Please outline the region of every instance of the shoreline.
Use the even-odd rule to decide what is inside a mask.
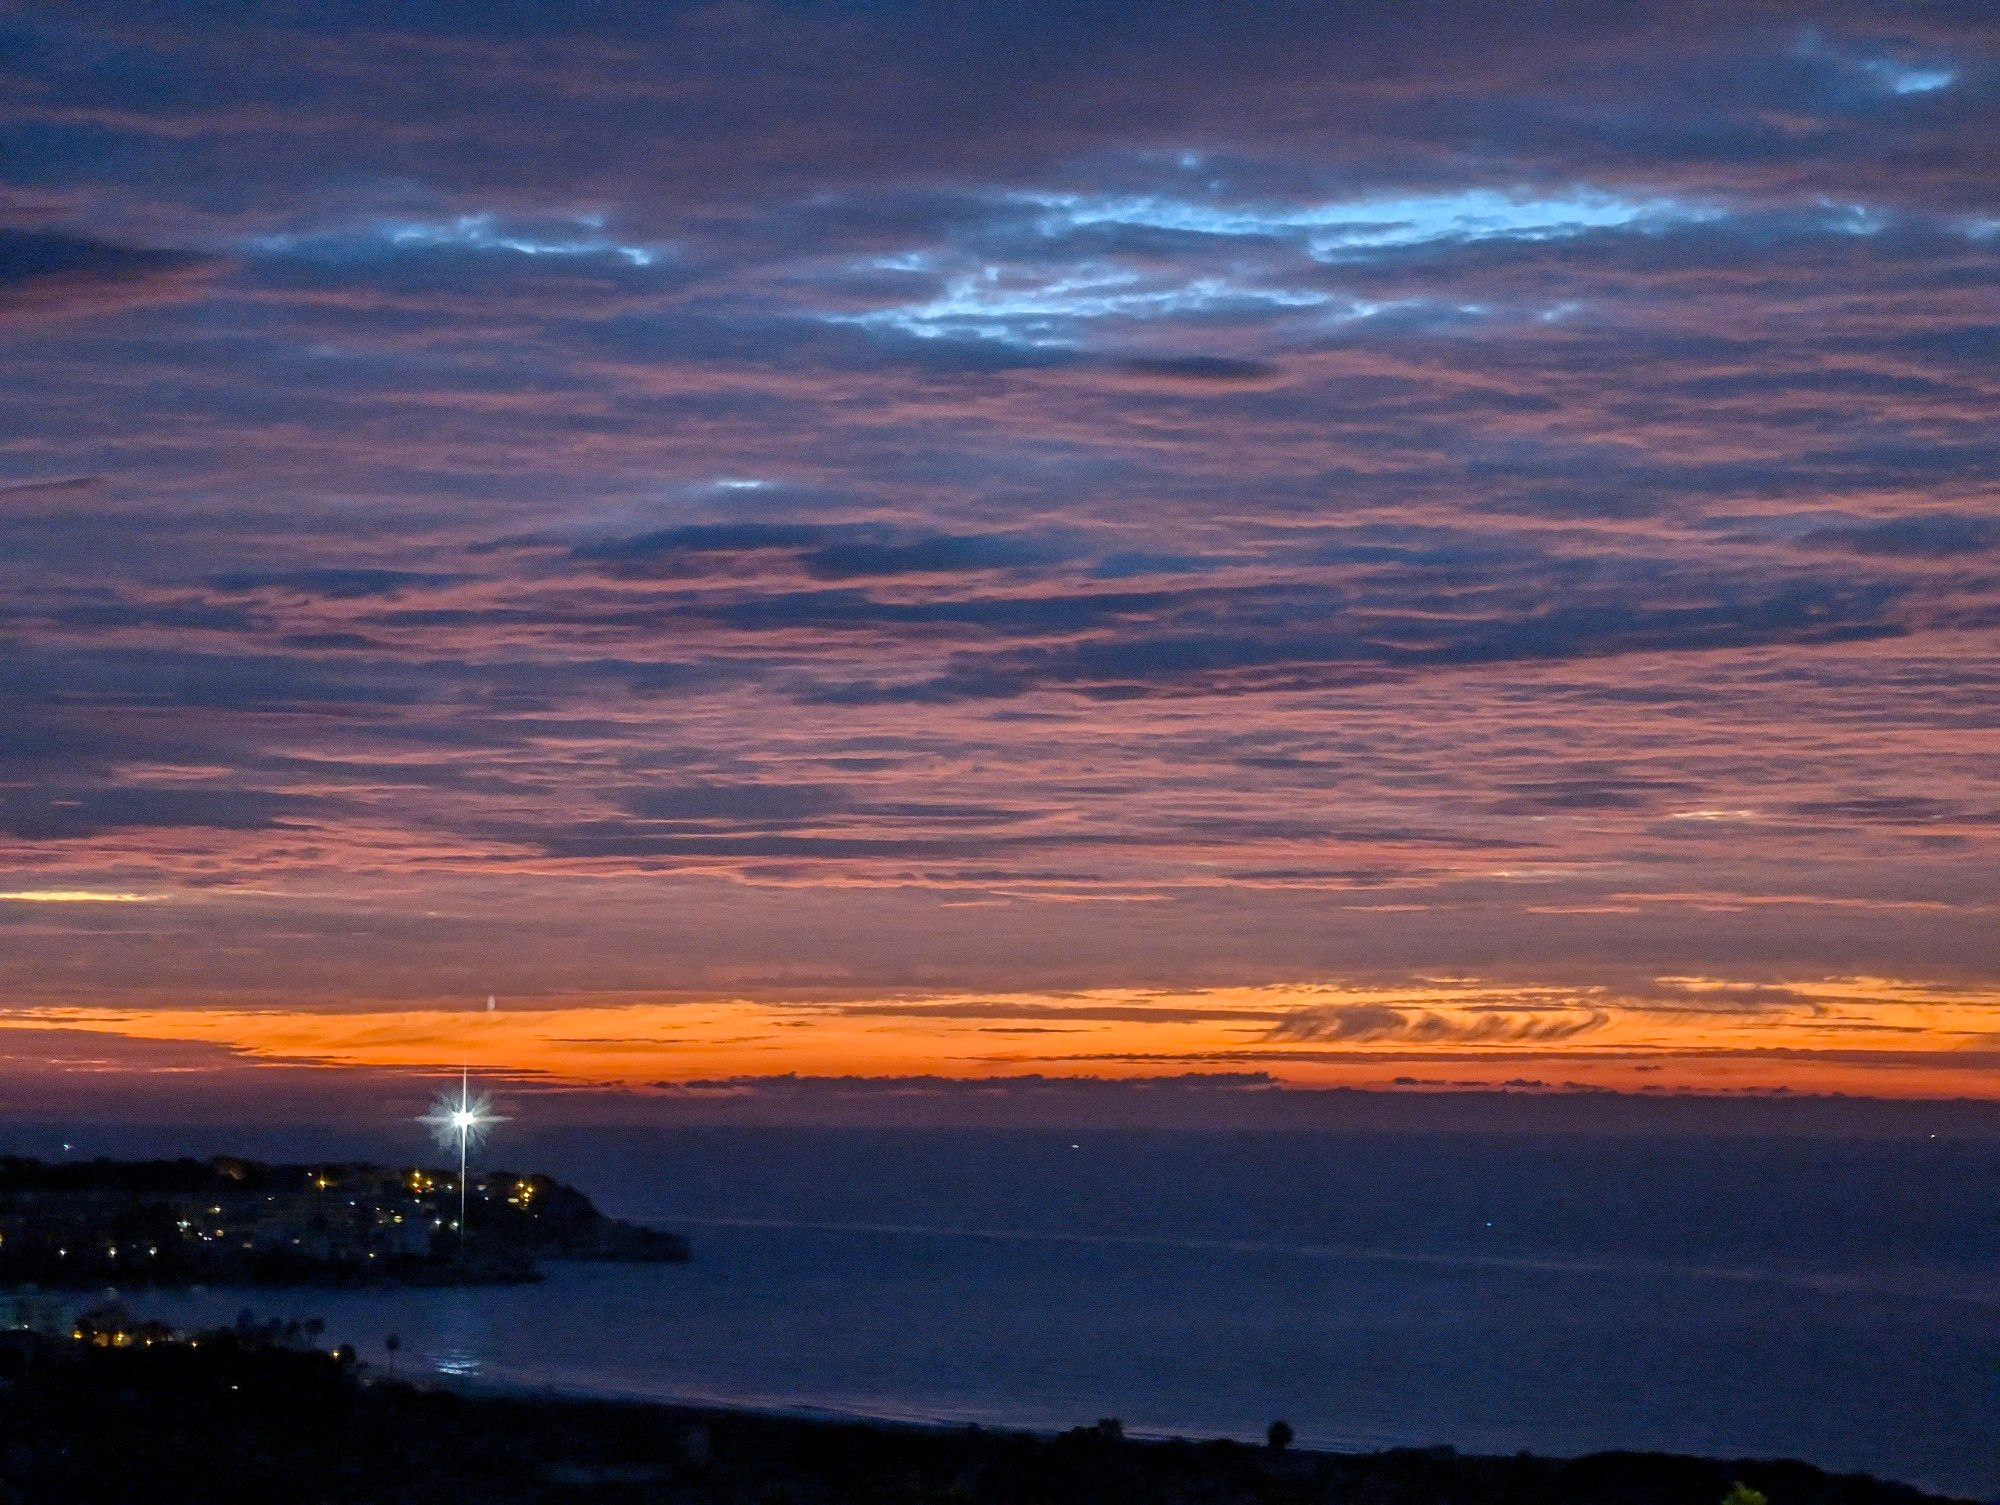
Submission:
[[[427,1374],[421,1379],[401,1373],[391,1375],[370,1360],[359,1380],[363,1385],[393,1384],[477,1399],[587,1403],[602,1402],[758,1418],[950,1433],[966,1431],[1054,1438],[1085,1424],[1075,1419],[1030,1422],[996,1421],[936,1414],[895,1414],[884,1411],[689,1392],[662,1394],[615,1388],[456,1376],[446,1373]],[[1453,1445],[1393,1437],[1336,1439],[1295,1442],[1293,1452],[1334,1457],[1355,1457],[1390,1451],[1449,1453],[1465,1457],[1506,1455],[1464,1453]],[[1138,1443],[1227,1442],[1258,1447],[1259,1438],[1205,1430],[1181,1432],[1121,1423],[1122,1436]],[[1560,1462],[1594,1454],[1532,1451],[1531,1456]],[[1598,1449],[1600,1453],[1642,1450]]]
[[[1599,1451],[1573,1455],[1460,1451],[1447,1445],[1338,1450],[1302,1442],[1274,1422],[1261,1443],[1211,1436],[1153,1438],[1107,1418],[1057,1431],[684,1400],[622,1398],[466,1376],[365,1374],[349,1344],[329,1351],[276,1322],[206,1331],[188,1341],[107,1331],[87,1343],[22,1334],[0,1344],[1,1498],[85,1501],[142,1498],[295,1499],[301,1478],[315,1481],[321,1501],[475,1497],[495,1505],[517,1500],[654,1501],[676,1505],[1023,1505],[1436,1505],[1607,1505],[1975,1505],[1974,1501],[1859,1472],[1837,1474],[1795,1459],[1649,1451]]]
[[[1452,1445],[1390,1439],[1347,1439],[1340,1443],[1296,1441],[1280,1452],[1261,1439],[1207,1433],[1182,1435],[1106,1420],[1035,1425],[876,1412],[685,1393],[670,1397],[526,1382],[436,1375],[417,1380],[370,1373],[360,1378],[364,1387],[390,1386],[471,1403],[574,1408],[610,1407],[651,1414],[666,1428],[728,1424],[753,1431],[766,1426],[855,1431],[892,1441],[901,1437],[914,1445],[991,1444],[1030,1441],[1044,1448],[1060,1448],[1082,1438],[1110,1440],[1115,1446],[1175,1456],[1223,1451],[1285,1476],[1329,1468],[1361,1471],[1407,1464],[1438,1471],[1508,1469],[1565,1470],[1687,1468],[1758,1474],[1769,1471],[1805,1474],[1838,1486],[1836,1498],[1854,1501],[1880,1491],[1911,1502],[1951,1502],[1955,1505],[1995,1505],[1860,1471],[1837,1471],[1794,1457],[1694,1453],[1648,1448],[1604,1448],[1572,1453],[1540,1451],[1464,1451]]]
[[[1093,1428],[1083,1421],[999,1422],[931,1415],[899,1415],[837,1407],[688,1393],[663,1395],[624,1390],[433,1374],[420,1379],[374,1371],[360,1377],[362,1386],[390,1385],[467,1400],[588,1406],[602,1404],[650,1409],[665,1416],[734,1418],[746,1423],[796,1423],[935,1437],[1031,1438],[1046,1444]],[[1932,1501],[1954,1501],[1961,1505],[2000,1505],[2000,1490],[1989,1499],[1972,1500],[1941,1489],[1857,1470],[1842,1470],[1793,1456],[1734,1452],[1693,1452],[1644,1446],[1591,1448],[1573,1452],[1539,1449],[1466,1450],[1452,1444],[1393,1437],[1299,1438],[1286,1449],[1288,1459],[1358,1464],[1382,1458],[1410,1456],[1475,1465],[1519,1461],[1559,1467],[1584,1465],[1606,1459],[1656,1459],[1730,1467],[1804,1469],[1833,1480],[1868,1481]],[[1189,1448],[1235,1447],[1262,1453],[1267,1445],[1259,1438],[1209,1431],[1175,1432],[1115,1422],[1122,1441],[1144,1447]]]
[[[1680,1456],[1796,1458],[1822,1468],[1919,1481],[1924,1488],[1962,1498],[2000,1500],[2000,1482],[1985,1461],[1948,1451],[1846,1446],[1822,1429],[1792,1434],[1714,1410],[1695,1425],[1682,1425],[1671,1412],[1520,1419],[1507,1410],[1321,1405],[1270,1398],[1250,1411],[1179,1386],[1127,1392],[1083,1382],[1103,1377],[1087,1367],[1057,1384],[1017,1386],[1003,1395],[976,1372],[962,1383],[924,1384],[932,1372],[893,1372],[879,1363],[799,1362],[737,1364],[715,1349],[715,1331],[704,1329],[689,1350],[650,1350],[675,1323],[633,1329],[647,1337],[611,1336],[654,1306],[655,1276],[560,1259],[549,1263],[556,1287],[351,1293],[322,1304],[313,1292],[211,1287],[200,1305],[135,1295],[134,1307],[186,1330],[228,1321],[241,1304],[263,1315],[330,1318],[329,1340],[352,1339],[371,1376],[475,1398],[618,1404],[725,1411],[770,1419],[951,1431],[970,1426],[1052,1436],[1106,1412],[1124,1415],[1134,1439],[1256,1437],[1271,1418],[1281,1415],[1298,1427],[1297,1447],[1340,1454],[1449,1445],[1473,1457],[1528,1451],[1541,1458],[1581,1458],[1612,1449],[1669,1452]],[[602,1341],[537,1343],[519,1339],[547,1310],[611,1322]],[[391,1376],[380,1339],[391,1330],[404,1339]],[[619,1293],[602,1311],[594,1304],[601,1287]],[[1366,1431],[1338,1425],[1349,1417],[1364,1422]],[[579,1308],[570,1298],[578,1291],[592,1298]]]

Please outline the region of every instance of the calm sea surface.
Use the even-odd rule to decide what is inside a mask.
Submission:
[[[1981,1498],[2000,1496],[2000,1297],[1995,1278],[2000,1145],[1965,1140],[1666,1139],[1452,1135],[789,1131],[518,1132],[488,1163],[546,1168],[585,1187],[608,1210],[687,1231],[697,1255],[689,1267],[556,1266],[541,1285],[449,1293],[229,1292],[147,1297],[140,1305],[183,1324],[229,1320],[246,1304],[262,1315],[317,1316],[382,1367],[386,1333],[401,1335],[400,1370],[625,1395],[1057,1429],[1116,1415],[1135,1433],[1253,1436],[1284,1416],[1304,1443],[1338,1447],[1449,1443],[1463,1450],[1569,1453],[1616,1447],[1801,1458]]]

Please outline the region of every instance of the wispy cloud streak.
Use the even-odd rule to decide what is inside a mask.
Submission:
[[[98,1006],[148,988],[176,1000],[382,1002],[381,971],[420,997],[502,992],[881,1000],[1503,974],[1583,992],[1547,1013],[1338,998],[1188,1052],[1513,1049],[1586,1055],[1625,1026],[1583,995],[1645,977],[1897,977],[1977,991],[1994,977],[1999,509],[2000,31],[1977,11],[1742,6],[1697,28],[1666,4],[1583,21],[1441,1],[1394,15],[1376,8],[1170,6],[1141,25],[1103,11],[955,5],[918,13],[416,7],[382,28],[311,8],[266,16],[61,7],[8,19],[0,113],[0,326],[0,980],[25,1007]],[[716,1071],[797,1070],[808,1042],[851,1027],[914,1072],[923,1015],[843,1013],[774,1023],[770,1052]],[[1180,1057],[1135,1035],[1099,1054]]]

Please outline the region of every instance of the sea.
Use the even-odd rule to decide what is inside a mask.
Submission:
[[[1448,1446],[1479,1453],[1663,1450],[1727,1457],[1794,1457],[1982,1501],[2000,1497],[2000,1148],[1993,1138],[1426,1132],[1225,1132],[889,1129],[576,1129],[505,1134],[485,1151],[489,1165],[545,1170],[582,1187],[608,1212],[687,1233],[696,1257],[681,1267],[554,1263],[542,1284],[462,1290],[126,1293],[132,1306],[185,1327],[264,1317],[320,1317],[377,1371],[449,1382],[915,1421],[1057,1430],[1116,1416],[1130,1435],[1257,1438],[1282,1417],[1307,1447]],[[128,1138],[69,1152],[164,1153],[226,1149],[306,1160],[295,1142],[139,1144]]]

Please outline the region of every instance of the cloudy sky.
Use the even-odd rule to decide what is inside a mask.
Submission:
[[[1990,5],[991,4],[157,4],[0,5],[0,1107],[95,1091],[114,1107],[476,1063],[526,1089],[756,1093],[757,1079],[1184,1078],[1198,1086],[1486,1084],[2000,1097],[1995,859],[2000,829],[2000,21]]]

